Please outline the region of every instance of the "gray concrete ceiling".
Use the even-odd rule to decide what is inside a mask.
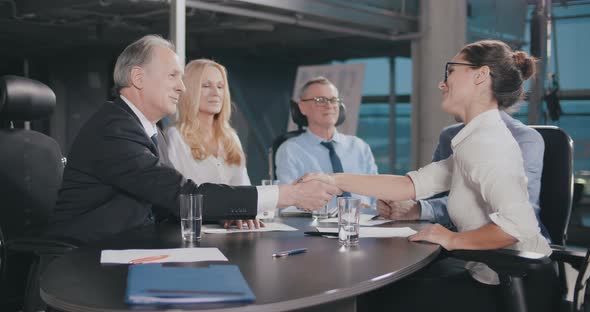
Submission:
[[[186,21],[187,55],[251,55],[263,57],[298,58],[307,57],[336,59],[340,58],[396,55],[409,56],[409,38],[417,36],[418,23],[416,1],[407,1],[414,7],[410,7],[403,1],[370,0],[366,1],[326,0],[232,0],[210,1],[187,0]],[[170,22],[168,1],[152,0],[0,0],[0,39],[3,43],[0,55],[35,55],[58,52],[74,48],[121,47],[144,34],[155,33],[167,36]]]

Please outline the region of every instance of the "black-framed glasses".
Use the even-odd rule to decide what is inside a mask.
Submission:
[[[342,103],[342,99],[341,99],[337,97],[329,98],[321,96],[317,97],[315,97],[307,99],[301,99],[301,101],[314,101],[315,105],[322,107],[326,107],[330,104],[334,105],[338,105]]]
[[[453,62],[448,62],[445,64],[445,68],[444,81],[446,84],[449,74],[449,66],[452,65],[460,65],[474,67],[480,67],[488,65],[486,64],[475,64],[471,63]],[[493,76],[492,73],[490,71],[490,76],[494,77]]]

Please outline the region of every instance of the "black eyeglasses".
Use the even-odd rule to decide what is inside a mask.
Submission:
[[[473,67],[480,67],[488,65],[486,64],[474,64],[470,63],[454,62],[447,62],[445,66],[444,82],[446,83],[449,75],[449,66],[452,65],[461,65]],[[492,73],[490,71],[490,76],[494,77],[493,76]]]
[[[330,98],[329,98],[321,96],[319,97],[315,97],[307,99],[301,99],[301,101],[314,101],[315,105],[319,106],[320,107],[325,107],[329,105],[330,104],[334,105],[338,105],[342,103],[341,99],[336,97]]]

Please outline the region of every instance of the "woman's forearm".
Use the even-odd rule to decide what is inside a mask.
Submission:
[[[494,222],[483,226],[475,230],[467,231],[454,234],[447,249],[452,250],[458,249],[471,250],[487,250],[503,248],[516,243],[518,240],[505,232],[498,226]]]
[[[375,198],[395,201],[413,199],[415,198],[415,191],[413,183],[410,178],[406,176],[388,175],[363,175],[339,173],[333,175],[336,186],[345,191]]]

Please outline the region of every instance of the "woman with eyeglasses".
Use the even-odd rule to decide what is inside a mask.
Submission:
[[[406,176],[384,175],[373,176],[345,174],[312,174],[302,177],[303,181],[318,179],[335,185],[342,190],[388,200],[424,199],[449,190],[448,211],[452,222],[456,225],[458,232],[453,232],[438,224],[429,226],[409,238],[410,241],[435,243],[447,250],[463,249],[472,250],[484,250],[506,248],[549,255],[552,251],[541,233],[532,207],[528,200],[527,183],[520,148],[502,120],[499,111],[514,105],[524,97],[524,82],[535,73],[535,59],[520,51],[514,51],[502,41],[486,40],[466,45],[445,67],[445,78],[438,86],[442,93],[442,110],[465,122],[465,126],[452,141],[453,155],[444,160],[432,163],[416,171],[409,172]],[[380,292],[394,292],[395,299],[384,303],[390,309],[421,311],[438,310],[446,304],[452,304],[452,311],[495,311],[498,275],[484,264],[447,259],[433,264],[415,277],[384,289]],[[404,300],[404,293],[414,299],[416,294],[429,300]],[[540,297],[537,302],[544,304]]]
[[[193,180],[196,184],[209,183],[236,185],[251,185],[245,165],[245,156],[237,134],[229,122],[231,111],[231,101],[227,77],[227,72],[224,66],[208,59],[198,59],[190,62],[185,68],[184,83],[187,91],[181,95],[179,103],[179,118],[175,125],[167,129],[165,133],[168,141],[168,156],[174,167],[188,179]],[[258,228],[261,224],[257,219],[245,221],[250,228]],[[241,228],[242,220],[236,223]],[[229,227],[229,222],[225,222],[225,226]]]

